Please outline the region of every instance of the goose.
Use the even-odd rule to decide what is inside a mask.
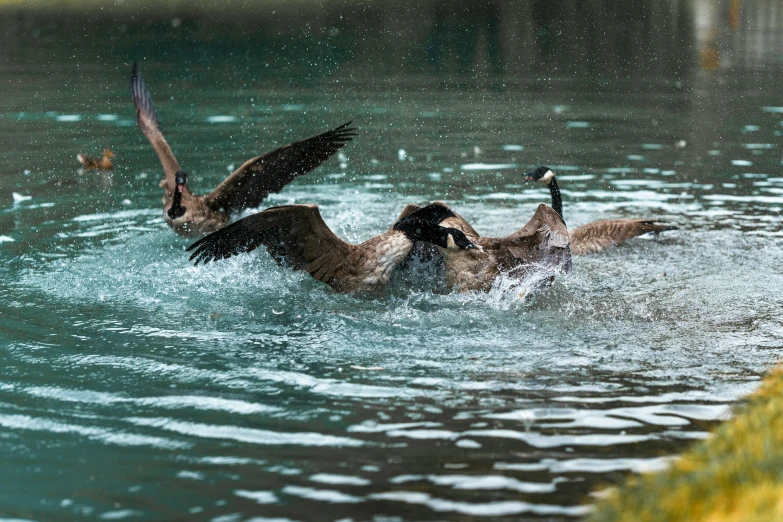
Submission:
[[[192,193],[187,182],[188,173],[181,169],[162,133],[157,113],[150,94],[138,69],[138,65],[134,61],[130,82],[130,89],[137,116],[138,126],[155,150],[163,167],[165,177],[159,185],[165,190],[163,218],[174,232],[185,237],[199,237],[219,229],[227,223],[231,214],[247,208],[257,207],[270,193],[280,192],[284,186],[300,175],[310,172],[330,157],[356,136],[355,129],[350,127],[350,122],[316,136],[281,147],[273,151],[246,161],[210,193],[204,196],[198,196]]]
[[[396,269],[405,261],[416,241],[425,241],[450,250],[480,250],[460,229],[441,227],[437,223],[452,215],[447,207],[427,209],[420,212],[408,205],[390,231],[358,244],[353,244],[343,241],[327,226],[315,204],[296,204],[273,207],[236,221],[196,241],[187,248],[195,265],[227,258],[264,246],[278,264],[286,264],[297,270],[306,271],[315,279],[324,283],[341,293],[374,291],[384,287]]]
[[[573,255],[581,255],[598,252],[620,244],[629,239],[651,232],[657,234],[663,231],[678,229],[677,227],[657,220],[641,219],[613,219],[592,222],[581,226],[571,231],[569,237]],[[526,174],[525,181],[535,181],[547,184],[552,198],[552,207],[562,218],[562,199],[554,172],[549,167],[541,166],[533,171]]]
[[[102,155],[101,159],[91,157],[81,153],[76,156],[84,169],[92,169],[109,170],[113,168],[112,158],[114,157],[114,153],[109,149],[104,149]]]
[[[533,216],[525,226],[508,236],[497,238],[481,237],[465,219],[441,202],[435,202],[423,208],[409,205],[406,211],[425,220],[429,220],[448,230],[460,230],[476,248],[462,249],[447,240],[447,246],[433,242],[442,258],[447,287],[458,292],[475,291],[488,291],[498,276],[504,273],[517,276],[542,268],[556,268],[566,272],[571,272],[571,254],[567,228],[561,217],[551,206],[540,204]],[[441,215],[447,218],[438,220]]]

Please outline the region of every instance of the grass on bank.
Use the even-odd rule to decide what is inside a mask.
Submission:
[[[775,370],[765,378],[761,388],[735,409],[735,416],[721,425],[710,438],[695,445],[665,471],[629,478],[626,484],[596,505],[590,522],[654,522],[673,521],[714,522],[754,522],[783,520],[783,367]]]

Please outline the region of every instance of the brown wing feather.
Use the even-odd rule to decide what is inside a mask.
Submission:
[[[130,82],[130,90],[134,105],[136,109],[138,126],[155,150],[163,167],[165,175],[165,189],[169,198],[173,195],[175,184],[175,175],[180,167],[161,131],[159,119],[149,92],[138,69],[137,63],[134,61]]]
[[[635,219],[624,219],[620,220],[607,220],[593,222],[579,227],[571,232],[570,239],[574,255],[580,255],[597,252],[622,243],[627,240],[649,232],[659,232],[677,228],[655,220]]]
[[[290,144],[263,155],[248,160],[218,186],[213,192],[206,196],[207,203],[215,209],[222,208],[229,212],[256,207],[271,193],[277,193],[298,176],[310,172],[334,154],[356,135],[354,128],[349,128],[349,122],[334,129],[316,136]]]
[[[321,216],[317,205],[288,205],[271,208],[239,220],[203,238],[189,246],[187,250],[193,252],[190,258],[197,264],[226,258],[264,246],[276,261],[288,263],[295,269],[307,271],[317,280],[332,284],[335,272],[352,253],[355,247],[337,237],[328,227]]]
[[[526,225],[516,232],[503,238],[481,238],[477,241],[487,250],[495,250],[500,270],[510,270],[521,264],[538,263],[563,266],[569,272],[571,265],[571,257],[567,227],[559,214],[546,204],[540,204],[534,215]]]

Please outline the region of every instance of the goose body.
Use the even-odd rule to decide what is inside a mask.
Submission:
[[[76,156],[84,169],[88,169],[111,170],[113,167],[112,159],[114,156],[113,152],[109,149],[104,149],[101,159],[91,157],[81,153]]]
[[[418,218],[414,212],[405,212],[390,231],[358,244],[348,243],[336,236],[323,220],[317,207],[314,203],[273,207],[237,221],[193,243],[187,250],[193,252],[190,259],[197,264],[223,259],[264,246],[272,257],[280,264],[286,264],[297,270],[306,271],[315,279],[328,285],[338,292],[372,291],[384,287],[393,273],[405,260],[412,250],[415,241],[426,241],[445,246],[450,242],[461,245],[455,249],[476,249],[459,230],[447,229],[429,221]]]
[[[199,237],[222,228],[228,221],[231,214],[247,208],[257,207],[271,193],[277,193],[298,176],[310,172],[334,154],[355,136],[355,129],[349,127],[350,122],[316,136],[289,144],[266,154],[252,158],[242,165],[207,195],[199,196],[194,194],[187,183],[187,174],[180,166],[162,133],[158,116],[150,94],[138,70],[138,65],[134,61],[130,83],[130,89],[137,115],[138,126],[155,150],[163,167],[165,176],[160,185],[164,190],[164,219],[173,231],[185,237]]]
[[[442,214],[453,214],[438,222],[440,226],[463,232],[469,241],[480,248],[474,249],[462,249],[438,245],[437,250],[441,256],[448,288],[461,292],[477,290],[487,292],[501,274],[520,276],[529,272],[549,267],[558,268],[567,272],[571,270],[571,255],[567,229],[561,217],[549,206],[540,204],[534,215],[525,226],[508,236],[497,238],[481,237],[465,219],[441,202],[436,202],[418,211],[420,213],[426,209],[443,208]]]
[[[678,228],[659,220],[639,219],[612,219],[592,222],[571,230],[569,237],[573,255],[581,255],[598,252],[622,244],[627,240],[651,232],[656,234],[667,230],[673,230]],[[552,199],[552,207],[562,218],[562,199],[554,172],[547,167],[542,166],[526,175],[526,181],[535,181],[546,183]]]

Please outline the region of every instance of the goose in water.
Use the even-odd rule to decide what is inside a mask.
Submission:
[[[104,149],[101,159],[91,157],[81,153],[76,156],[84,169],[90,169],[109,170],[113,168],[112,158],[114,157],[114,153],[109,149]]]
[[[356,135],[349,122],[325,133],[281,147],[271,152],[248,160],[206,196],[198,196],[192,193],[187,182],[188,173],[181,169],[161,131],[159,119],[150,94],[134,61],[130,83],[131,93],[136,110],[139,128],[154,148],[162,164],[165,176],[160,185],[164,190],[164,220],[177,233],[186,237],[198,237],[219,229],[228,222],[230,214],[249,208],[257,207],[270,193],[276,193],[298,176],[310,172],[334,154]]]
[[[581,226],[571,231],[569,237],[573,255],[581,255],[597,252],[621,244],[627,240],[649,232],[658,233],[668,230],[675,230],[676,226],[669,225],[658,220],[638,219],[612,219],[592,222]],[[560,192],[554,172],[546,166],[541,166],[526,175],[525,181],[535,181],[547,184],[552,198],[552,207],[562,218],[562,201]]]
[[[405,260],[411,251],[415,241],[424,241],[452,251],[481,250],[458,229],[441,227],[437,223],[452,215],[447,207],[427,209],[417,213],[415,208],[407,207],[390,231],[358,244],[348,243],[336,236],[323,220],[315,204],[298,204],[273,207],[239,220],[193,243],[186,251],[192,251],[191,259],[196,265],[252,251],[263,245],[277,262],[309,273],[313,278],[330,286],[338,292],[372,291],[384,287],[393,273]]]
[[[508,236],[497,238],[481,237],[465,219],[441,202],[436,202],[420,209],[411,204],[405,211],[446,228],[461,231],[470,242],[479,248],[462,249],[448,241],[446,246],[434,243],[442,256],[447,288],[461,292],[475,290],[488,291],[498,276],[505,273],[517,277],[536,270],[554,268],[567,272],[571,272],[571,255],[568,232],[565,223],[557,212],[545,204],[539,205],[534,215],[525,226]]]

